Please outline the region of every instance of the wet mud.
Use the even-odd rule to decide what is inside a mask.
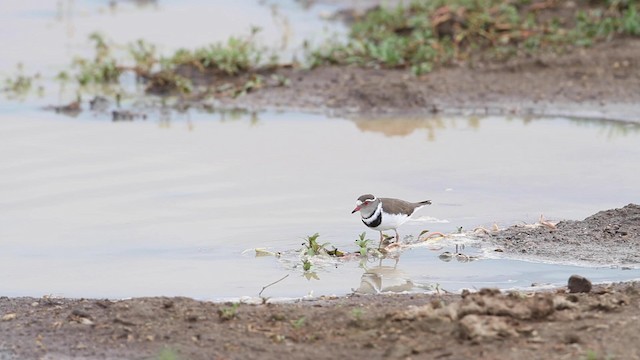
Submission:
[[[487,239],[496,245],[496,249],[518,257],[537,261],[571,262],[586,265],[600,265],[636,268],[640,267],[640,206],[636,204],[630,204],[622,208],[602,211],[577,222],[573,220],[563,221],[556,224],[518,225],[490,234]]]

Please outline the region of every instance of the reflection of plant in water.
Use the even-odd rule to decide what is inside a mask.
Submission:
[[[5,80],[5,84],[1,91],[6,93],[8,98],[25,98],[31,91],[35,85],[36,81],[40,80],[40,74],[37,73],[33,75],[26,75],[24,72],[24,68],[22,64],[17,64],[16,75],[13,77],[7,77]],[[44,90],[42,86],[38,86],[38,91],[41,95]]]
[[[636,123],[620,121],[602,120],[569,119],[571,122],[580,127],[596,127],[601,129],[600,133],[608,138],[614,138],[620,136],[634,135],[640,133],[640,124]]]

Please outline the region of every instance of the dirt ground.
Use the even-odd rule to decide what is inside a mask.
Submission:
[[[406,70],[364,69],[353,67],[326,67],[310,70],[280,69],[279,73],[291,80],[290,86],[270,86],[267,81],[266,87],[236,99],[225,98],[218,100],[217,105],[258,109],[269,108],[292,109],[327,113],[349,117],[400,113],[405,114],[503,114],[562,116],[623,120],[639,122],[640,82],[640,39],[618,39],[564,55],[546,54],[497,63],[477,62],[472,66],[462,64],[440,69],[420,77],[411,76]],[[215,79],[203,79],[208,83]]]
[[[580,221],[563,221],[551,226],[534,226],[522,225],[514,226],[499,232],[491,233],[488,240],[496,244],[497,248],[520,257],[532,260],[563,260],[578,263],[582,262],[593,264],[616,264],[623,267],[633,267],[640,263],[640,253],[636,248],[640,240],[640,205],[630,204],[622,208],[602,211]]]
[[[562,289],[555,292],[502,294],[487,288],[476,293],[457,295],[435,295],[355,296],[290,304],[241,305],[217,304],[184,298],[140,298],[122,301],[18,298],[0,298],[0,359],[247,359],[251,358],[270,359],[295,358],[300,359],[396,358],[461,359],[640,359],[640,283],[627,283],[598,288],[589,293],[569,293]]]
[[[212,303],[185,298],[140,298],[117,301],[97,299],[20,298],[0,297],[0,359],[277,359],[392,358],[455,359],[640,359],[640,282],[598,286],[586,293],[569,293],[568,289],[535,293],[502,293],[487,289],[469,294],[352,296],[284,304],[242,305]],[[640,39],[618,39],[565,55],[544,55],[501,63],[475,63],[473,67],[462,64],[440,69],[416,79],[405,71],[330,67],[311,70],[279,69],[291,82],[289,86],[267,86],[237,99],[225,98],[216,100],[214,106],[293,109],[367,118],[370,114],[430,114],[434,113],[568,115],[640,122]],[[565,258],[637,267],[640,262],[640,206],[631,204],[623,208],[600,212],[582,221],[564,221],[552,227],[514,227],[484,236],[502,251],[543,260]]]

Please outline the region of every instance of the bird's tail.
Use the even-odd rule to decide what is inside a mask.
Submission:
[[[428,200],[419,202],[417,203],[421,206],[430,205],[432,204],[431,200]]]

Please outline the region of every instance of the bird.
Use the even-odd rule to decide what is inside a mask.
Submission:
[[[379,248],[384,240],[383,230],[395,230],[396,241],[400,240],[397,228],[406,222],[416,211],[424,206],[431,204],[431,200],[420,201],[415,203],[393,198],[377,198],[371,194],[366,194],[359,197],[356,201],[356,206],[352,212],[352,214],[359,211],[363,222],[367,227],[380,232],[380,241]]]

